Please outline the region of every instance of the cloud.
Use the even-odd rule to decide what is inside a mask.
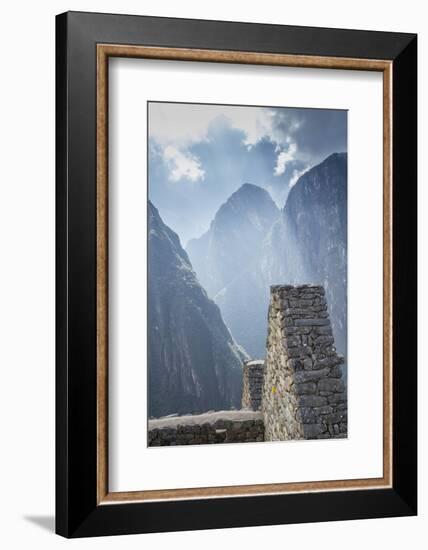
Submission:
[[[203,143],[209,143],[213,136],[213,132],[220,130],[237,131],[241,133],[242,143],[249,151],[264,139],[272,141],[275,113],[273,109],[265,108],[238,106],[151,102],[149,106],[149,132],[150,144],[155,143],[170,171],[168,177],[169,181],[178,181],[182,179],[188,179],[192,181],[203,179],[205,172],[199,159],[191,151],[193,146]]]
[[[284,174],[287,163],[293,160],[297,151],[297,147],[295,143],[290,143],[288,149],[280,151],[277,157],[276,161],[276,165],[274,169],[274,173],[277,177]]]
[[[150,145],[155,144],[167,171],[166,180],[171,182],[184,181],[196,182],[207,178],[208,172],[214,170],[208,154],[199,155],[202,144],[211,147],[221,136],[224,141],[227,134],[237,136],[242,147],[245,151],[259,158],[256,149],[268,145],[273,153],[273,159],[270,152],[270,175],[277,176],[292,175],[290,161],[300,161],[305,165],[314,165],[333,152],[347,151],[347,111],[339,111],[309,108],[305,109],[281,107],[254,107],[225,105],[149,102],[149,131]],[[228,150],[224,147],[222,165],[234,162],[240,163],[247,153],[240,152],[242,159],[232,159]],[[291,179],[292,186],[298,180]]]
[[[158,103],[153,101],[149,105],[149,136],[164,146],[171,144],[178,145],[183,148],[208,139],[209,130],[219,119],[232,129],[239,130],[244,133],[244,143],[248,146],[254,145],[264,137],[270,135],[273,130],[273,123],[274,111],[266,108],[221,105]]]
[[[310,166],[307,167],[301,170],[296,170],[298,169],[293,170],[293,173],[289,181],[289,189],[291,189],[297,183],[298,179],[310,169]]]
[[[245,134],[244,143],[249,149],[265,138],[271,140],[273,129],[273,119],[275,115],[272,109],[252,107],[254,108],[236,107],[231,107],[226,115],[230,119],[231,127],[237,130],[241,130]]]
[[[288,138],[298,145],[298,159],[314,164],[320,161],[333,152],[342,152],[347,150],[347,112],[342,110],[312,109],[277,109],[274,117],[272,134],[279,143]]]
[[[188,152],[184,153],[172,145],[167,145],[163,151],[163,158],[169,168],[169,173],[168,178],[175,183],[184,178],[194,182],[204,178],[205,172],[202,168],[199,159],[190,153]]]
[[[273,144],[278,154],[277,164],[274,173],[278,175],[283,174],[287,162],[293,158],[288,156],[295,153],[294,144],[290,144],[290,139],[288,133],[284,131],[282,119],[282,125],[277,122],[278,111],[273,108],[218,105],[161,103],[153,102],[149,104],[149,134],[151,142],[155,142],[163,152],[163,157],[170,169],[170,173],[168,177],[171,181],[178,181],[184,177],[194,182],[204,177],[204,171],[198,159],[191,154],[190,149],[196,144],[210,141],[212,131],[216,128],[232,131],[239,131],[242,135],[242,143],[249,151],[264,140]],[[290,128],[296,129],[298,125],[296,121],[291,121]]]

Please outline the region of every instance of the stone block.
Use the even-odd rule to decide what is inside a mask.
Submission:
[[[323,426],[319,423],[316,423],[312,424],[305,424],[304,427],[304,437],[307,439],[312,439],[316,438],[321,434],[322,434],[324,430]]]
[[[316,395],[303,395],[299,397],[299,405],[303,407],[320,407],[326,405],[327,405],[327,398],[322,396]]]
[[[325,422],[331,425],[337,424],[341,422],[345,422],[347,419],[347,412],[345,411],[339,411],[339,412],[331,414],[332,415],[326,415],[324,418]]]
[[[321,336],[317,336],[314,341],[315,341],[316,344],[334,344],[334,339],[332,336],[320,335]]]
[[[317,416],[329,414],[333,413],[333,409],[331,406],[327,405],[320,407],[314,407],[313,411]]]
[[[344,392],[345,387],[343,381],[335,378],[328,378],[319,381],[318,386],[319,391],[328,391],[335,392],[339,393]]]
[[[288,356],[291,358],[301,358],[307,356],[311,354],[310,348],[307,346],[298,346],[300,347],[289,348],[288,351]]]
[[[309,382],[305,383],[296,383],[294,386],[294,390],[297,395],[312,394],[314,394],[317,388],[316,384],[313,382]]]
[[[330,322],[328,318],[327,319],[313,318],[305,318],[303,319],[295,319],[294,324],[296,326],[329,326]]]
[[[306,370],[313,370],[314,368],[314,363],[312,359],[313,358],[308,357],[308,358],[303,359],[302,363],[303,365],[303,369]]]
[[[327,326],[329,325],[325,326],[316,326],[314,329],[315,333],[318,335],[324,335],[331,336],[332,334],[332,330],[331,326]]]
[[[303,363],[304,362],[299,359],[290,359],[287,361],[287,365],[290,370],[294,371],[298,371],[303,369],[304,368]]]
[[[314,300],[306,298],[302,298],[300,299],[290,299],[289,302],[291,308],[299,308],[306,309],[311,306],[312,306]]]
[[[338,365],[336,365],[336,366],[332,368],[328,376],[331,378],[342,378],[342,370],[340,366]]]
[[[286,347],[290,348],[298,346],[302,345],[301,344],[301,339],[299,335],[292,335],[285,338],[283,340],[283,345]]]
[[[327,376],[329,372],[328,368],[317,370],[307,370],[295,372],[294,377],[295,383],[300,383],[319,380]],[[320,386],[318,383],[318,387],[320,390]]]
[[[317,421],[317,417],[314,411],[311,407],[301,407],[296,410],[296,420],[305,424],[310,423],[314,423]]]
[[[328,403],[331,404],[337,404],[345,402],[347,397],[346,394],[346,392],[341,392],[343,393],[337,393],[332,395],[328,397]]]

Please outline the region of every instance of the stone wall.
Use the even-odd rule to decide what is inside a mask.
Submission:
[[[271,286],[271,299],[269,309],[266,361],[258,360],[247,361],[243,367],[243,390],[241,410],[210,412],[204,414],[167,417],[149,420],[148,433],[148,446],[195,445],[201,444],[255,442],[279,440],[341,438],[347,437],[347,395],[341,367],[345,359],[336,352],[323,286],[310,285],[294,286],[286,285]]]
[[[271,286],[271,298],[268,316],[267,350],[262,408],[265,427],[265,440],[340,438],[347,437],[347,398],[340,365],[345,361],[336,352],[323,287],[311,285],[293,286]]]
[[[232,411],[209,412],[204,414],[169,417],[149,420],[148,433],[148,446],[196,445],[201,444],[258,442],[264,441],[264,426],[262,413],[248,410]]]
[[[243,386],[242,401],[241,405],[243,409],[248,409],[257,411],[261,409],[263,388],[264,370],[264,360],[253,360],[251,361],[245,361],[243,369]]]

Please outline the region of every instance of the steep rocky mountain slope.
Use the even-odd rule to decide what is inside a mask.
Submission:
[[[246,356],[244,351],[236,344],[224,323],[218,306],[209,298],[197,279],[187,255],[181,246],[178,236],[164,224],[156,208],[149,202],[148,211],[148,226],[149,230],[148,249],[148,327],[149,417],[157,417],[174,413],[182,414],[234,408],[240,405],[242,382],[242,361]]]

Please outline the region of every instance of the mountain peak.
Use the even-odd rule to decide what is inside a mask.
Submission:
[[[334,162],[347,162],[347,152],[336,152],[331,154],[327,157],[320,164],[320,165],[327,164]]]
[[[232,211],[240,211],[241,213],[253,211],[263,215],[263,211],[269,218],[276,215],[277,208],[269,193],[264,189],[253,184],[249,183],[245,183],[230,195],[226,202],[221,205],[212,223],[214,223]]]
[[[233,197],[238,196],[236,197],[248,195],[263,197],[262,196],[271,200],[272,200],[268,192],[264,189],[254,184],[246,182],[239,187],[229,198],[228,201]]]
[[[279,214],[279,210],[271,197],[267,191],[255,185],[249,183],[245,183],[231,195],[221,206],[217,212],[211,224],[211,229],[228,228],[233,228],[237,229],[237,226],[250,224],[264,231],[267,226],[271,226]]]
[[[254,184],[247,182],[243,183],[240,188],[238,188],[237,192],[242,191],[264,191],[262,188]]]
[[[302,178],[310,173],[318,171],[324,169],[328,169],[335,166],[340,165],[346,166],[347,162],[347,152],[335,152],[328,156],[318,164],[314,166],[304,174],[303,174]]]
[[[347,152],[336,152],[331,154],[318,164],[313,166],[300,177],[290,191],[283,209],[283,213],[291,209],[296,201],[301,199],[308,200],[310,194],[317,197],[312,199],[316,202],[322,202],[331,199],[326,191],[329,187],[331,192],[335,192],[342,196],[346,201],[347,163]]]

